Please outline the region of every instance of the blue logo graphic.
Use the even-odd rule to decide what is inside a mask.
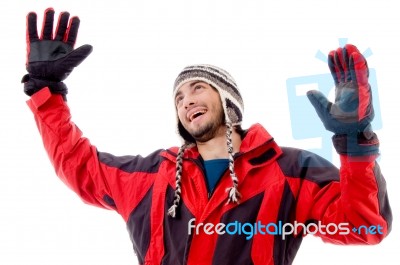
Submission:
[[[286,82],[292,132],[293,139],[300,140],[315,138],[319,138],[321,143],[320,147],[316,149],[307,149],[317,154],[332,162],[333,147],[331,138],[333,132],[326,131],[315,110],[309,101],[306,95],[306,91],[314,89],[318,90],[327,96],[334,92],[335,87],[332,76],[329,72],[324,74],[319,74],[308,76],[302,76],[290,78]],[[373,130],[381,129],[382,125],[377,80],[375,69],[369,68],[369,83],[371,86],[375,117],[372,123]],[[320,51],[317,51],[316,58],[323,61],[326,65],[327,70],[327,56]],[[370,48],[363,52],[365,59],[373,54]],[[339,39],[339,44],[342,48],[347,42],[347,38]]]

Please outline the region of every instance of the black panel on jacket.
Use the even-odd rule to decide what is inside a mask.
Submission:
[[[107,165],[107,166],[114,167],[126,172],[131,173],[136,172],[157,173],[160,165],[164,158],[159,155],[163,150],[160,149],[156,151],[145,157],[139,155],[135,156],[115,156],[111,154],[103,152],[98,152],[99,161]]]
[[[152,200],[152,194],[153,186],[147,193],[140,203],[130,215],[127,223],[127,227],[131,240],[133,244],[133,248],[139,260],[139,264],[143,264],[145,256],[148,250],[150,242],[150,212]]]
[[[252,238],[246,239],[247,235],[243,234],[239,235],[240,234],[231,235],[227,233],[219,236],[217,241],[212,264],[217,265],[225,264],[236,265],[253,265],[251,258],[251,254]],[[220,222],[226,224],[237,222],[242,224],[247,223],[253,224],[256,222],[259,211],[264,195],[264,193],[260,193],[252,198],[240,204],[236,207],[230,210],[223,215]]]
[[[274,264],[279,265],[291,265],[296,255],[302,241],[303,236],[294,237],[293,234],[286,236],[284,240],[281,235],[277,234],[274,240],[274,253],[273,251]],[[296,204],[295,199],[287,182],[286,181],[284,188],[282,196],[283,200],[281,202],[276,223],[280,221],[284,224],[287,223],[292,223],[294,219],[295,207]]]
[[[164,220],[164,244],[165,254],[162,261],[162,265],[181,265],[186,264],[191,243],[192,237],[188,232],[188,223],[194,216],[185,205],[183,200],[181,200],[179,207],[177,210],[177,214],[175,218],[173,218],[167,215],[168,208],[173,205],[174,195],[174,191],[172,187],[168,185],[166,196],[166,200]]]
[[[332,181],[339,181],[339,171],[332,163],[325,159],[311,152],[304,150],[287,147],[282,147],[283,154],[277,161],[285,176],[289,177],[300,178],[313,182],[322,187],[328,184]]]

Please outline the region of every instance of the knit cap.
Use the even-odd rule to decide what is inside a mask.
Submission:
[[[229,154],[229,170],[233,185],[227,189],[228,195],[228,203],[232,202],[239,203],[240,194],[238,191],[238,180],[234,171],[233,148],[231,137],[234,125],[235,126],[241,125],[243,112],[243,101],[235,81],[231,75],[226,71],[216,66],[204,64],[198,64],[185,67],[179,74],[174,83],[173,98],[175,98],[176,94],[185,83],[193,81],[202,81],[209,84],[216,89],[220,96],[225,118],[225,122],[227,129],[226,134],[228,154]],[[181,192],[182,165],[183,163],[182,159],[185,149],[194,144],[195,144],[195,140],[183,126],[178,117],[177,119],[177,129],[184,142],[178,151],[176,167],[176,184],[174,201],[168,212],[170,216],[175,217],[177,208],[180,202]]]

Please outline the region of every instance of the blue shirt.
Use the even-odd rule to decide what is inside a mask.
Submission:
[[[217,183],[224,173],[228,168],[229,164],[229,159],[212,159],[214,160],[209,160],[203,161],[205,170],[206,179],[208,192],[211,193],[214,189]]]

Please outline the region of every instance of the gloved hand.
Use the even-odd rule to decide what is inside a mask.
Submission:
[[[48,7],[45,11],[40,39],[37,30],[37,14],[32,12],[27,15],[27,30],[26,34],[27,42],[27,55],[26,68],[29,73],[22,78],[22,83],[24,83],[24,92],[30,96],[44,87],[48,87],[52,93],[62,94],[66,101],[67,87],[62,81],[66,79],[75,67],[79,65],[92,51],[92,45],[84,45],[74,50],[73,48],[75,44],[78,32],[80,21],[78,17],[73,17],[69,19],[70,14],[67,12],[60,13],[55,35],[53,38],[53,32],[54,10]]]
[[[336,86],[334,103],[330,102],[321,92],[313,90],[308,91],[307,95],[309,99],[323,123],[326,129],[334,133],[333,140],[336,149],[340,154],[359,155],[378,154],[378,140],[376,136],[373,132],[370,124],[374,117],[374,112],[372,102],[371,88],[368,82],[369,72],[367,62],[363,56],[354,45],[348,44],[343,48],[339,48],[335,51],[330,52],[328,58],[328,64]]]

